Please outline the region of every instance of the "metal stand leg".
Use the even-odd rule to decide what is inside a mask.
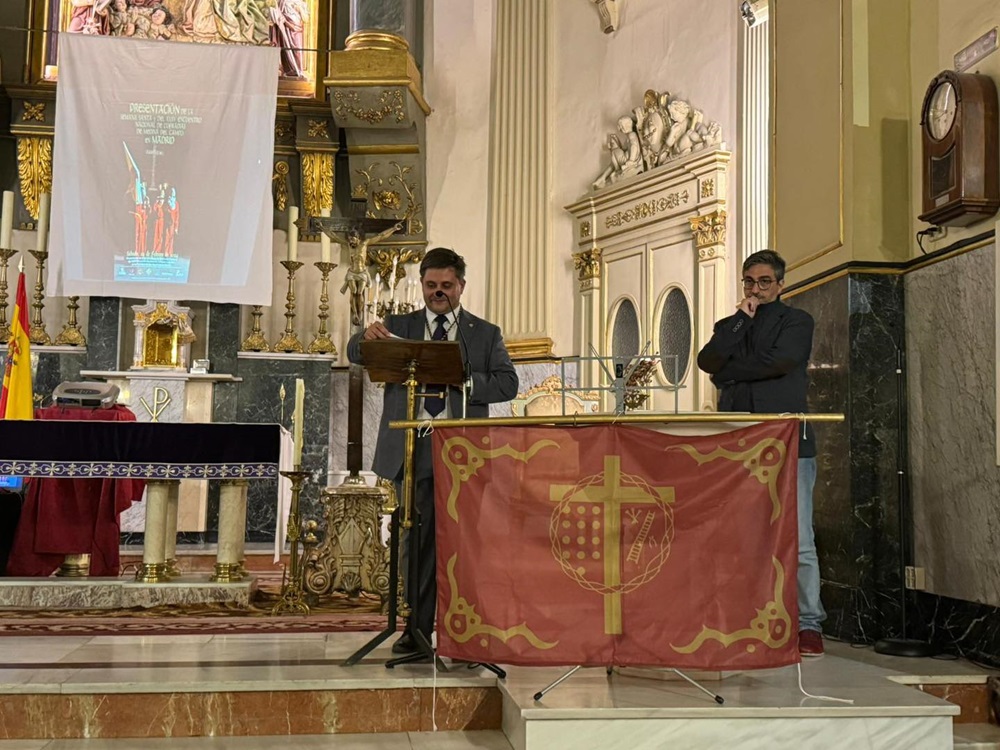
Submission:
[[[540,691],[534,694],[533,699],[536,701],[540,701],[546,693],[553,689],[571,676],[576,672],[582,668],[582,664],[574,667],[544,688]]]
[[[719,695],[711,691],[707,688],[678,669],[672,669],[672,671],[695,687],[709,696],[712,697],[715,702],[720,705],[724,705],[724,699]]]
[[[410,611],[408,623],[410,631],[418,648],[412,653],[393,658],[386,662],[385,667],[391,669],[398,665],[417,662],[434,661],[439,672],[448,672],[447,668],[435,652],[428,635],[418,628],[415,623],[419,620],[420,601],[419,592],[420,550],[421,516],[418,511],[414,516],[414,522],[408,533],[408,561],[409,570],[407,591]]]
[[[671,668],[672,671],[685,680],[693,686],[712,698],[717,704],[723,705],[725,701],[721,696],[713,692],[680,670]],[[578,665],[561,676],[556,680],[538,692],[534,694],[533,699],[536,701],[540,701],[544,695],[553,689],[571,676],[580,669],[583,665]],[[612,673],[613,667],[607,667],[607,675],[610,677]]]
[[[352,666],[357,663],[391,636],[397,632],[398,608],[399,556],[399,532],[400,510],[398,507],[390,516],[390,550],[389,575],[388,620],[385,628],[357,651],[344,661],[343,666]]]

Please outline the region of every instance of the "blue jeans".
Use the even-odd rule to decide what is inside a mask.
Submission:
[[[798,516],[798,574],[797,579],[798,589],[799,629],[821,631],[821,624],[826,618],[820,595],[820,574],[814,537],[813,520],[813,494],[817,473],[816,457],[798,459],[798,481],[797,494]]]

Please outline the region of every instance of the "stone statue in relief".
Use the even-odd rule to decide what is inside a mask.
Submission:
[[[598,189],[606,185],[613,184],[619,180],[643,172],[642,150],[638,135],[635,130],[635,124],[630,116],[624,116],[618,119],[618,129],[625,138],[623,142],[617,134],[610,134],[608,138],[608,147],[610,154],[610,164],[593,183],[593,188]]]
[[[636,128],[640,135],[644,166],[648,170],[660,165],[669,157],[669,151],[665,145],[670,120],[666,110],[666,105],[669,98],[669,93],[658,94],[655,90],[647,90],[644,95],[643,106],[635,109]]]
[[[702,111],[693,107],[688,101],[649,88],[644,94],[642,105],[633,109],[631,114],[618,119],[619,134],[611,134],[607,144],[610,154],[610,164],[592,184],[594,190],[614,183],[621,179],[659,167],[671,159],[702,150],[723,148],[722,129],[718,122],[705,120]]]

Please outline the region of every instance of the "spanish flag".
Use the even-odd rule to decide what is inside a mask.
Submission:
[[[33,419],[33,395],[30,354],[29,321],[26,298],[25,277],[22,270],[19,275],[14,312],[8,344],[2,386],[0,393],[0,419]]]

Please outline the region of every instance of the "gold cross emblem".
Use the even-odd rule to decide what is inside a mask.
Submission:
[[[603,579],[597,583],[583,578],[583,568],[574,569],[560,560],[568,574],[586,587],[601,592],[604,600],[605,633],[614,635],[622,632],[621,600],[623,589],[632,590],[642,582],[622,580],[622,552],[621,538],[623,514],[637,505],[656,505],[669,517],[668,505],[674,502],[674,491],[672,487],[652,487],[641,478],[623,474],[621,470],[621,456],[605,456],[603,474],[591,477],[575,485],[550,485],[550,500],[559,504],[557,513],[564,516],[570,513],[573,507],[580,509],[590,507],[595,515],[600,513],[602,521],[593,523],[594,530],[603,529]],[[639,538],[646,539],[652,521],[646,513]],[[657,570],[662,566],[669,548],[668,543],[660,552],[655,562]],[[638,555],[630,550],[629,561],[638,561]],[[643,576],[643,582],[653,576]]]

